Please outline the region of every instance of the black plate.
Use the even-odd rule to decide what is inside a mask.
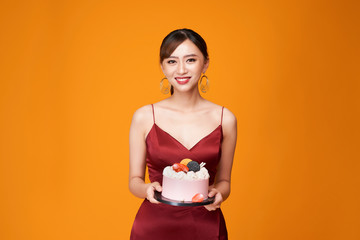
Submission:
[[[215,197],[211,197],[206,199],[201,202],[182,201],[178,201],[170,199],[167,198],[161,195],[161,192],[155,191],[154,194],[154,198],[160,202],[171,205],[176,206],[201,206],[210,204],[214,202]]]

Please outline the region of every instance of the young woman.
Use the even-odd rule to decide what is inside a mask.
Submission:
[[[152,240],[189,239],[196,240],[227,239],[227,230],[220,206],[223,201],[227,199],[230,193],[230,186],[231,172],[237,136],[236,118],[230,111],[203,98],[199,91],[199,82],[202,91],[206,90],[208,83],[205,73],[209,65],[209,60],[206,43],[200,35],[189,29],[180,29],[172,32],[165,37],[160,48],[160,64],[166,79],[161,81],[161,85],[167,80],[171,86],[171,96],[157,103],[145,106],[137,110],[133,117],[130,132],[130,156],[129,189],[135,196],[145,199],[136,216],[131,233],[131,239]],[[180,161],[185,158],[189,158],[199,163],[205,162],[210,175],[209,197],[215,196],[214,203],[205,206],[191,207],[172,206],[158,202],[154,197],[154,191],[161,191],[162,173],[164,168]],[[150,183],[144,182],[146,164],[148,168]]]

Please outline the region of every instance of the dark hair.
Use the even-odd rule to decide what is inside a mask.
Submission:
[[[209,59],[206,42],[205,41],[199,34],[194,31],[193,30],[184,28],[185,29],[178,29],[173,31],[166,36],[163,40],[160,49],[160,63],[161,63],[173,53],[178,46],[186,40],[188,39],[194,43],[199,49],[203,55],[206,62]],[[173,94],[173,88],[171,85],[171,94]]]

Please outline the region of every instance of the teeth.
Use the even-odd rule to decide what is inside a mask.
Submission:
[[[189,79],[190,78],[176,78],[176,80],[181,81],[185,81]]]

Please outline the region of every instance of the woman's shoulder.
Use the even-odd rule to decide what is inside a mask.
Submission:
[[[224,107],[223,111],[223,115],[222,126],[224,136],[235,136],[236,138],[237,132],[237,121],[236,117],[229,109]]]
[[[236,117],[227,107],[220,105],[217,104],[210,101],[206,100],[208,107],[212,109],[216,112],[222,111],[221,112],[223,118],[223,122],[225,121],[231,123],[237,122],[236,121]]]
[[[234,124],[235,122],[235,125],[237,120],[235,114],[232,113],[228,108],[224,107],[223,112],[223,123]]]
[[[235,132],[236,132],[237,124],[237,120],[235,115],[231,110],[224,106],[216,104],[212,102],[208,101],[209,107],[213,109],[214,114],[218,114],[220,111],[221,117],[221,122],[223,131],[225,135],[231,134]]]
[[[134,112],[132,120],[133,123],[142,124],[152,123],[153,119],[153,115],[152,106],[151,104],[147,105],[146,105],[139,108]]]

